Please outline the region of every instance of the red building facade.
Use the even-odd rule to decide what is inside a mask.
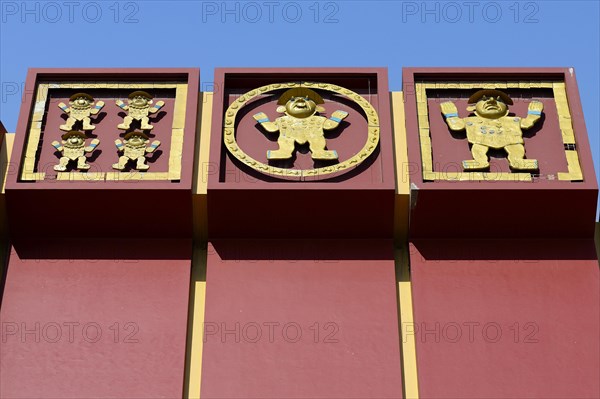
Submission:
[[[389,92],[386,68],[219,69],[215,70],[215,92],[200,92],[198,69],[30,69],[16,134],[3,134],[4,184],[1,199],[5,248],[1,290],[0,397],[255,398],[398,398],[599,397],[600,286],[594,236],[598,189],[573,69],[493,69],[405,68],[403,92]]]

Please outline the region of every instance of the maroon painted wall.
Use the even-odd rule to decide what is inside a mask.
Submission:
[[[600,367],[600,281],[594,242],[589,240],[415,240],[410,247],[416,346],[420,396],[426,398],[595,398],[600,397],[600,381],[597,374]]]
[[[201,398],[399,398],[403,395],[392,240],[371,241],[367,240],[333,241],[286,240],[221,240],[210,243],[208,253],[205,327]]]
[[[191,241],[153,241],[137,239],[117,242],[81,242],[56,240],[30,243],[11,250],[0,314],[0,398],[172,398],[181,397],[183,389],[191,251]]]

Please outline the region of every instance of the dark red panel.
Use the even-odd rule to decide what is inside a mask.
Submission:
[[[129,188],[146,189],[167,188],[172,189],[191,190],[193,166],[194,162],[193,156],[197,116],[198,93],[199,83],[199,70],[191,68],[37,68],[29,68],[23,95],[23,102],[20,112],[16,131],[15,142],[11,159],[22,161],[23,153],[31,116],[35,102],[37,84],[41,82],[87,82],[91,83],[100,82],[148,82],[163,83],[167,82],[188,83],[188,89],[186,103],[184,145],[183,145],[181,180],[177,182],[165,181],[122,181],[116,182],[106,181],[101,183],[85,181],[58,181],[52,180],[20,183],[18,174],[9,175],[7,179],[7,190],[23,189],[27,190],[52,188],[57,189],[125,189]],[[116,107],[112,101],[107,102],[103,110],[93,119],[102,117],[101,113],[110,110],[112,114]],[[103,141],[97,150],[112,148],[108,141]],[[56,122],[60,118],[54,109],[49,117]],[[115,127],[113,131],[117,138],[121,132]],[[153,120],[157,122],[161,115],[156,113]],[[50,106],[58,108],[56,104],[59,99]],[[157,92],[164,93],[164,88]],[[112,123],[109,119],[107,123]],[[108,127],[104,126],[102,130]]]
[[[575,76],[572,69],[562,68],[404,68],[403,73],[403,87],[405,98],[406,121],[412,203],[410,232],[413,238],[443,238],[468,237],[472,238],[533,237],[558,238],[562,237],[589,238],[593,236],[598,190],[592,159]],[[528,82],[561,81],[565,83],[579,159],[584,178],[583,182],[558,181],[555,172],[567,172],[562,140],[559,130],[555,107],[549,89],[512,89],[511,93],[517,100],[511,110],[522,117],[530,97],[541,99],[545,103],[544,116],[538,126],[524,133],[528,157],[538,159],[541,175],[532,182],[486,181],[423,181],[415,89],[415,82],[469,82],[473,81],[524,81]],[[436,171],[458,172],[463,168],[455,163],[469,158],[468,143],[459,137],[453,137],[441,117],[439,103],[451,95],[456,95],[459,114],[465,117],[465,102],[456,90],[436,90],[427,90],[436,98],[429,101],[429,120],[431,129],[433,160]],[[491,160],[494,171],[508,171],[505,158]]]
[[[600,286],[598,264],[592,239],[559,241],[502,240],[420,240],[412,244],[410,253],[420,395],[424,398],[595,398],[600,397],[600,342]]]
[[[44,119],[41,140],[42,145],[36,160],[37,170],[50,172],[45,180],[32,182],[20,181],[20,173],[9,173],[7,177],[6,199],[11,237],[15,239],[26,239],[30,237],[51,237],[58,232],[63,237],[115,237],[190,238],[192,233],[192,181],[198,98],[199,70],[190,68],[161,68],[123,69],[100,68],[96,69],[29,69],[15,137],[15,142],[11,159],[21,167],[38,85],[42,82],[84,82],[125,83],[130,82],[179,83],[188,85],[184,126],[184,142],[181,157],[181,179],[176,181],[164,180],[155,181],[141,180],[111,181],[57,181],[52,167],[58,159],[50,143],[62,135],[58,127],[64,121],[58,103],[67,99],[72,91],[65,89],[51,89]],[[130,92],[129,88],[105,89],[90,88],[88,92],[107,103],[101,112],[91,120],[97,127],[89,137],[96,136],[101,141],[96,151],[89,156],[94,159],[91,171],[113,172],[112,164],[117,159],[114,140],[123,136],[116,127],[123,115],[114,102],[114,98],[125,98]],[[162,110],[151,117],[154,127],[150,139],[160,139],[161,145],[154,155],[147,157],[151,172],[167,172],[168,166],[174,108],[175,89],[147,89],[166,103]]]
[[[5,398],[169,398],[181,397],[183,390],[191,252],[191,241],[130,240],[117,242],[96,242],[92,245],[74,241],[32,242],[13,249],[10,255],[0,316],[2,337],[0,343],[0,397]]]
[[[579,189],[569,190],[563,189],[535,190],[536,183],[525,183],[529,185],[516,188],[483,189],[477,183],[467,186],[459,187],[460,183],[456,183],[455,189],[448,187],[432,187],[427,184],[412,185],[412,204],[410,226],[411,236],[415,238],[436,238],[469,237],[474,239],[481,238],[501,238],[508,237],[525,239],[536,237],[557,238],[561,237],[592,238],[594,229],[594,218],[598,193],[596,189]]]
[[[209,244],[201,398],[401,398],[402,389],[393,247],[391,240],[373,241],[364,240],[344,241],[271,240],[265,241],[222,240]]]
[[[31,191],[25,190],[12,190],[6,197],[9,224],[11,237],[15,240],[26,240],[30,238],[60,236],[66,238],[88,237],[113,238],[127,237],[146,238],[190,238],[192,234],[192,215],[191,191],[162,189],[140,190],[125,189],[121,191],[107,190],[88,190],[48,189]]]
[[[383,68],[218,68],[215,72],[215,96],[213,109],[211,137],[211,167],[208,184],[209,234],[210,238],[278,238],[285,228],[287,238],[325,237],[330,238],[351,237],[388,238],[392,237],[394,196],[395,190],[392,138],[387,70]],[[336,84],[354,91],[368,100],[378,113],[380,126],[380,144],[365,161],[351,170],[317,180],[289,181],[260,173],[239,162],[229,154],[223,143],[223,131],[224,113],[231,102],[246,92],[263,85],[291,81],[312,81]],[[352,101],[325,93],[325,107],[328,114],[339,108],[350,113],[339,130],[327,135],[328,147],[339,151],[341,162],[356,154],[365,144],[367,123],[362,110]],[[266,150],[277,148],[276,135],[269,135],[257,127],[252,115],[260,110],[274,119],[276,106],[274,97],[255,101],[245,106],[238,116],[236,127],[237,144],[249,155],[266,163]],[[298,150],[291,169],[321,167],[310,158],[310,154]],[[309,216],[312,223],[303,222]]]
[[[334,190],[313,188],[304,190],[223,190],[212,190],[208,196],[210,238],[242,237],[282,237],[287,239],[312,237],[317,238],[388,238],[393,236],[393,216],[394,192],[390,190]]]

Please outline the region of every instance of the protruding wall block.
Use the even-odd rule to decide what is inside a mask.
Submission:
[[[114,237],[136,234],[143,237],[189,237],[192,230],[191,200],[199,79],[199,71],[195,69],[31,69],[27,77],[24,101],[18,123],[13,158],[19,165],[18,172],[9,176],[7,184],[7,200],[14,237],[56,235],[58,221],[66,209],[76,206],[88,226],[86,235]],[[58,227],[61,236],[82,236],[77,227]],[[36,225],[33,231],[26,226]]]

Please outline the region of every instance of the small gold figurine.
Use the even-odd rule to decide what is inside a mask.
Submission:
[[[512,99],[502,91],[488,89],[478,91],[469,98],[468,103],[476,105],[468,107],[467,111],[474,111],[475,115],[462,119],[458,117],[458,110],[453,102],[445,102],[440,105],[441,110],[450,129],[454,131],[461,131],[466,129],[468,142],[472,144],[471,149],[473,160],[466,160],[462,162],[464,170],[479,170],[488,168],[490,164],[487,153],[490,148],[497,149],[504,149],[507,153],[510,167],[516,170],[538,170],[538,161],[534,159],[525,159],[525,150],[522,129],[530,129],[541,117],[543,105],[540,101],[533,101],[529,104],[527,118],[508,116],[508,105],[513,105]]]
[[[99,139],[93,139],[89,146],[85,147],[86,135],[79,131],[70,131],[61,135],[62,139],[62,144],[57,141],[53,141],[52,145],[56,150],[62,154],[58,165],[53,166],[55,171],[66,171],[68,165],[70,161],[77,161],[76,168],[78,170],[86,170],[90,168],[90,164],[87,164],[87,159],[84,154],[94,151],[99,143]]]
[[[97,115],[104,106],[104,101],[98,101],[94,106],[94,98],[86,93],[76,93],[70,97],[69,102],[70,107],[66,105],[62,102],[57,105],[64,113],[70,115],[65,123],[58,128],[64,131],[69,131],[73,130],[74,125],[81,120],[83,125],[82,130],[94,130],[95,126],[91,125],[90,115]]]
[[[124,170],[129,161],[136,161],[135,169],[140,170],[148,170],[150,166],[145,163],[146,160],[145,155],[148,153],[153,153],[160,145],[160,141],[154,140],[150,146],[146,146],[149,141],[149,137],[144,133],[139,131],[128,132],[124,137],[125,143],[118,139],[115,142],[118,152],[124,154],[119,158],[119,162],[112,165],[113,168],[117,170]]]
[[[140,129],[145,130],[149,130],[153,129],[153,126],[149,124],[149,114],[153,114],[160,110],[165,105],[164,101],[158,101],[153,106],[153,98],[149,93],[142,91],[135,91],[128,96],[128,104],[126,104],[121,100],[116,100],[116,105],[128,113],[121,124],[117,125],[118,129],[124,130],[128,130],[131,124],[134,120],[138,120],[141,124]]]
[[[331,130],[337,127],[342,120],[348,116],[347,112],[338,110],[333,113],[330,119],[315,114],[319,112],[325,112],[324,108],[317,104],[323,104],[324,100],[319,94],[312,90],[305,88],[292,88],[283,93],[279,99],[277,112],[286,114],[271,122],[263,111],[252,116],[266,131],[271,133],[280,132],[278,140],[279,150],[267,151],[267,160],[283,160],[292,158],[295,148],[295,143],[302,144],[309,143],[312,159],[321,160],[338,160],[338,153],[334,150],[326,150],[326,140],[324,136],[324,130]]]

